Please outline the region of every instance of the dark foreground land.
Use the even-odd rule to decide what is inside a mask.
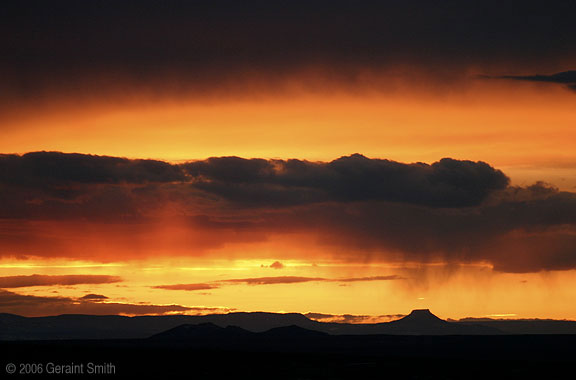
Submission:
[[[276,336],[172,340],[165,339],[33,341],[0,342],[1,359],[0,378],[73,378],[79,376],[91,378],[121,378],[143,376],[150,378],[169,378],[184,376],[191,379],[441,379],[573,379],[576,371],[576,335],[420,336],[391,336],[387,335],[337,336],[320,336]],[[73,370],[74,374],[54,374],[58,371]],[[11,362],[16,373],[6,374]]]

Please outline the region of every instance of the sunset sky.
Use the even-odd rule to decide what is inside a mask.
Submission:
[[[319,320],[362,322],[389,321],[418,308],[428,308],[442,318],[486,317],[576,319],[576,70],[576,6],[571,1],[552,1],[538,7],[515,1],[318,1],[314,2],[234,1],[90,1],[12,2],[0,17],[0,311],[30,316],[70,313],[139,315],[148,314],[201,314],[240,311],[301,312]]]

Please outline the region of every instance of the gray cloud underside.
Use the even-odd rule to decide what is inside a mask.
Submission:
[[[220,157],[178,165],[152,160],[130,160],[122,158],[53,152],[36,152],[23,155],[0,155],[0,186],[6,186],[5,193],[15,199],[4,213],[17,212],[20,205],[23,213],[32,212],[34,200],[46,203],[46,207],[70,206],[75,208],[78,203],[70,200],[91,201],[83,199],[85,192],[100,185],[187,184],[182,190],[197,191],[245,206],[286,206],[330,201],[345,202],[371,200],[412,203],[434,207],[461,207],[478,205],[492,192],[506,187],[509,181],[502,172],[483,162],[464,161],[445,158],[430,165],[423,163],[406,164],[388,160],[367,158],[358,154],[340,158],[330,162],[313,162],[295,159],[285,160],[245,159],[237,157]],[[110,185],[106,190],[98,193],[99,200],[107,196],[127,197],[125,190]],[[27,196],[20,191],[26,191],[32,199],[20,198]],[[149,188],[138,189],[144,194]]]
[[[529,272],[543,270],[564,270],[576,268],[576,195],[572,193],[560,192],[540,184],[527,188],[510,188],[494,202],[479,207],[456,210],[427,208],[411,205],[384,203],[356,203],[343,208],[339,205],[315,205],[305,209],[293,210],[278,223],[285,229],[308,229],[321,228],[325,231],[320,238],[324,244],[332,249],[339,249],[352,260],[355,251],[362,251],[365,257],[376,259],[380,257],[394,258],[397,253],[404,260],[420,262],[443,260],[450,262],[471,262],[483,261],[492,263],[496,270],[508,272]],[[383,255],[382,250],[389,252]]]
[[[294,232],[316,234],[319,243],[340,255],[349,256],[350,260],[371,258],[386,260],[397,258],[416,261],[443,260],[450,262],[490,262],[498,270],[509,272],[576,269],[576,194],[559,190],[542,182],[526,187],[510,186],[506,175],[486,163],[448,159],[429,164],[418,163],[408,164],[382,159],[372,159],[359,155],[346,156],[329,162],[314,162],[294,159],[278,160],[218,157],[178,164],[154,161],[49,152],[39,152],[23,156],[11,155],[0,156],[0,246],[4,252],[26,255],[38,246],[46,247],[46,255],[75,255],[62,251],[67,247],[57,236],[35,231],[36,225],[23,221],[58,220],[77,235],[82,236],[83,226],[91,232],[90,223],[97,223],[103,234],[123,235],[127,244],[163,222],[153,214],[158,210],[163,212],[168,204],[178,211],[178,220],[183,228],[192,228],[199,233],[172,241],[175,248],[188,244],[196,250],[207,250],[227,244],[265,241],[270,235]],[[154,249],[155,241],[147,241],[142,250]]]
[[[422,163],[406,164],[388,160],[371,159],[355,154],[326,163],[317,163],[299,160],[272,160],[254,159],[248,160],[235,157],[223,157],[194,162],[184,165],[187,170],[195,179],[194,185],[200,189],[232,201],[255,206],[262,203],[274,206],[314,203],[325,201],[354,201],[373,200],[419,204],[434,207],[458,207],[473,206],[479,204],[493,191],[505,188],[509,181],[503,173],[482,162],[462,161],[446,158],[430,165]]]

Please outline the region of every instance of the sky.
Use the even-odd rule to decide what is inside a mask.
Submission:
[[[97,1],[9,2],[0,18],[0,279],[0,311],[32,316],[72,313],[140,315],[227,313],[233,311],[300,312],[316,319],[362,323],[393,320],[418,308],[428,308],[442,318],[486,317],[576,319],[576,111],[576,29],[572,19],[576,6],[571,1],[550,1],[544,5],[513,1],[315,1],[311,2],[227,1]]]

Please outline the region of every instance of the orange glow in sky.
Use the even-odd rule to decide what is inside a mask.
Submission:
[[[239,311],[314,312],[338,315],[347,314],[380,316],[384,322],[387,315],[404,314],[415,308],[430,308],[443,318],[461,318],[465,316],[485,317],[532,318],[575,319],[576,315],[574,304],[576,271],[517,274],[494,273],[489,266],[478,265],[453,267],[444,265],[392,264],[352,264],[329,260],[310,262],[302,260],[283,260],[283,270],[270,268],[273,259],[227,260],[218,259],[206,260],[176,258],[172,259],[133,261],[104,265],[87,262],[44,260],[28,260],[25,266],[20,261],[4,260],[0,261],[0,276],[40,274],[47,275],[92,273],[120,276],[124,282],[107,284],[64,286],[35,286],[12,289],[20,294],[50,297],[57,296],[79,298],[87,294],[106,294],[108,298],[105,302],[142,303],[157,305],[173,304],[209,307],[219,312]],[[322,280],[298,283],[261,284],[227,283],[224,280],[294,276],[327,279],[344,279],[386,275],[399,274],[403,279],[393,280],[344,282]],[[185,290],[163,290],[153,286],[190,283],[215,285],[213,289]],[[547,305],[543,311],[541,305]]]
[[[358,152],[370,157],[379,157],[406,162],[432,162],[444,157],[485,161],[499,168],[505,168],[516,182],[526,184],[534,179],[552,182],[557,186],[568,189],[576,185],[575,180],[569,174],[576,164],[576,155],[572,148],[575,135],[576,114],[573,110],[573,94],[564,89],[533,85],[472,81],[470,87],[438,96],[422,90],[411,92],[406,89],[389,94],[368,93],[353,95],[339,91],[318,94],[252,95],[245,97],[228,97],[221,100],[192,98],[144,100],[116,106],[111,102],[73,107],[66,105],[37,112],[27,111],[4,122],[0,151],[19,153],[41,150],[88,153],[126,157],[177,160],[199,159],[214,156],[228,156],[327,160]]]
[[[465,258],[459,263],[425,260],[419,263],[387,251],[380,256],[356,252],[348,246],[333,247],[317,235],[322,228],[305,231],[253,230],[209,230],[183,221],[187,215],[197,215],[212,209],[205,205],[180,204],[168,198],[144,212],[163,220],[151,226],[110,222],[1,220],[3,234],[12,234],[1,243],[0,276],[96,274],[121,277],[121,282],[5,288],[23,295],[77,299],[88,294],[106,295],[105,303],[122,303],[215,308],[211,312],[246,311],[308,312],[381,316],[407,313],[414,308],[429,308],[443,318],[498,316],[576,319],[576,270],[550,270],[522,273],[498,272],[489,264]],[[222,156],[305,159],[326,162],[352,153],[404,162],[434,162],[444,157],[486,162],[510,176],[513,185],[526,186],[542,180],[562,190],[574,191],[576,162],[575,95],[563,88],[528,84],[473,80],[468,86],[435,97],[433,91],[402,89],[392,93],[369,91],[355,94],[337,90],[318,93],[266,94],[203,99],[196,96],[133,101],[117,104],[111,101],[72,105],[55,101],[51,107],[15,112],[3,119],[0,152],[19,154],[42,150],[164,160],[178,162]],[[289,283],[257,284],[233,280],[261,278],[288,277],[321,279]],[[524,245],[502,243],[509,251],[491,253],[522,257]],[[205,284],[205,290],[171,290],[157,286]],[[33,315],[58,312],[59,308],[17,311]],[[387,280],[353,280],[376,276],[398,276]],[[229,217],[235,208],[218,210],[218,217]],[[275,260],[283,264],[282,269],[269,267]],[[48,201],[29,199],[29,204]]]

